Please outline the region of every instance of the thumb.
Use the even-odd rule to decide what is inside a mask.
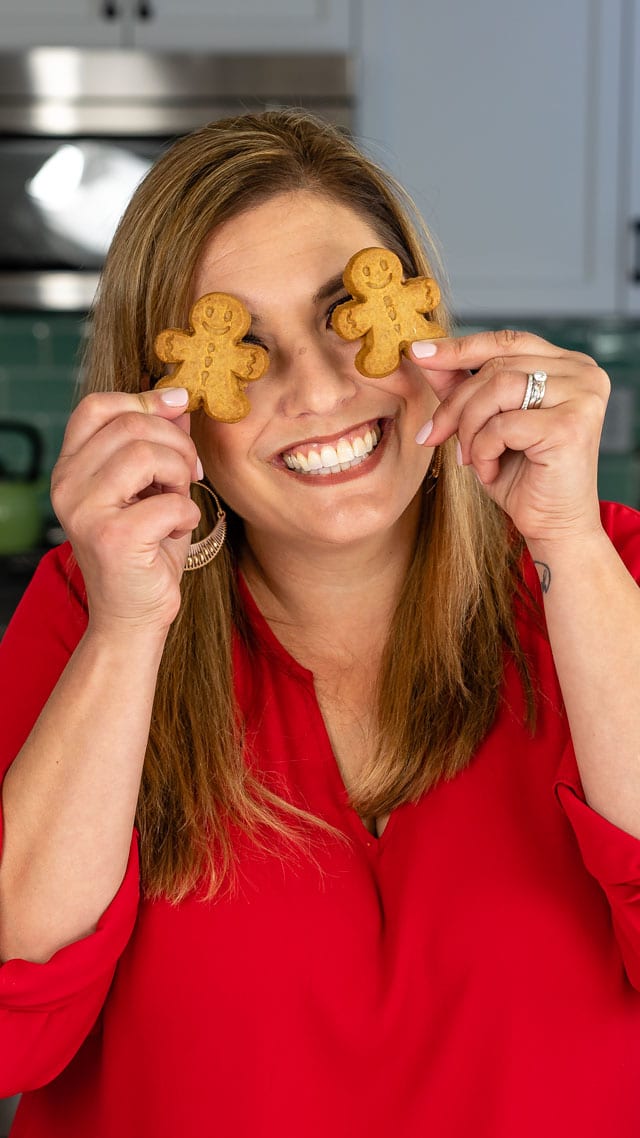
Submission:
[[[174,421],[186,434],[190,434],[190,415],[187,409],[189,401],[189,393],[184,387],[167,387],[167,388],[148,390],[136,394],[143,412]]]

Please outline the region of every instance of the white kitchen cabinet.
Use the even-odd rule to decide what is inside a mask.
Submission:
[[[627,282],[630,253],[630,154],[635,152],[635,214],[640,217],[640,112],[634,129],[623,102],[632,66],[640,67],[637,15],[640,0],[537,0],[536,4],[503,0],[485,0],[481,5],[459,0],[438,4],[415,0],[364,0],[362,7],[359,135],[369,149],[395,172],[411,192],[437,238],[449,277],[454,310],[464,317],[619,313],[629,309],[630,293]],[[635,13],[636,49],[628,42]],[[636,112],[638,107],[640,77],[636,71]]]
[[[47,46],[135,47],[140,49],[214,51],[279,52],[298,51],[346,51],[351,44],[350,0],[0,0],[0,48]]]

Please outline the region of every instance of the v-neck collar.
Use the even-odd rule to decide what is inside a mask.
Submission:
[[[339,798],[340,807],[348,821],[352,832],[369,852],[381,853],[387,843],[390,831],[395,828],[395,818],[401,806],[393,810],[381,835],[372,834],[349,802],[348,792],[335,757],[317,698],[313,672],[298,662],[279,641],[259,607],[242,572],[238,569],[238,582],[239,592],[253,633],[263,652],[272,659],[277,665],[309,690],[318,724],[318,730],[323,739],[323,748]]]

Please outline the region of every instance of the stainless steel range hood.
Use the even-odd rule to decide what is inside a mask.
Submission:
[[[41,48],[21,53],[0,52],[0,133],[19,134],[175,135],[227,114],[268,106],[301,105],[348,129],[352,123],[353,99],[352,63],[346,55],[249,55],[153,54],[132,50]]]

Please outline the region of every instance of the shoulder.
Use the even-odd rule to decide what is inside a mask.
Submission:
[[[22,745],[86,628],[87,618],[83,581],[74,559],[69,545],[65,544],[47,553],[40,562],[0,642],[0,687],[6,699],[3,727],[0,737],[0,773],[5,770]]]
[[[86,626],[86,597],[82,575],[76,563],[69,543],[66,542],[45,554],[40,561],[24,593],[2,641],[4,648],[5,640],[11,645],[15,640],[30,641],[36,634],[43,647],[49,639],[59,640],[71,652],[75,647]]]

